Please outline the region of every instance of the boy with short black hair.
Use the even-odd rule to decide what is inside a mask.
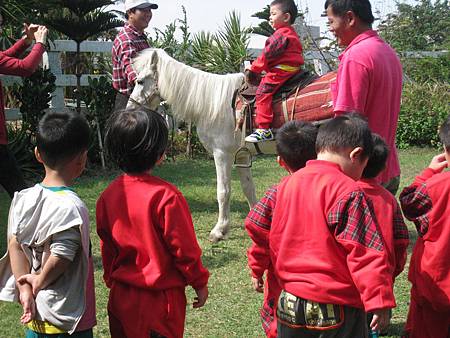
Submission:
[[[412,285],[409,311],[405,329],[407,338],[447,338],[450,334],[450,217],[450,172],[442,172],[448,165],[450,158],[450,117],[448,117],[441,127],[439,133],[440,139],[444,147],[444,153],[434,156],[429,165],[421,174],[417,176],[412,184],[404,189],[400,195],[401,206],[406,218],[414,222],[417,228],[418,236],[411,259],[408,277]]]
[[[112,162],[125,172],[113,181],[101,195],[97,202],[97,231],[100,238],[105,283],[110,290],[108,310],[111,338],[131,337],[135,338],[162,337],[183,338],[186,307],[185,287],[190,284],[198,295],[193,304],[194,309],[203,306],[208,296],[208,289],[207,285],[209,274],[202,264],[201,251],[196,238],[188,205],[180,191],[173,185],[151,174],[155,165],[163,161],[168,139],[168,130],[164,118],[156,112],[140,109],[119,111],[113,114],[108,122],[105,137],[105,147]]]
[[[371,155],[359,181],[358,184],[370,200],[373,205],[375,214],[386,245],[393,281],[403,271],[407,257],[407,249],[409,242],[409,236],[408,229],[404,221],[400,207],[394,195],[377,182],[376,178],[385,168],[389,151],[387,145],[382,137],[375,133],[372,133],[374,147]],[[368,314],[368,321],[372,318],[371,314]]]
[[[279,186],[272,224],[270,239],[271,256],[282,291],[279,298],[277,312],[277,322],[278,337],[365,337],[367,333],[365,311],[375,312],[371,327],[377,330],[387,325],[389,309],[395,306],[390,270],[387,261],[387,252],[371,204],[355,181],[359,179],[373,149],[371,133],[365,121],[345,114],[320,126],[316,142],[317,160],[308,161],[305,167],[294,173]]]
[[[88,147],[90,143],[90,129],[86,120],[79,113],[47,113],[38,124],[35,153],[37,160],[43,164],[45,169],[45,176],[42,183],[16,193],[11,205],[8,228],[9,254],[1,261],[1,300],[13,300],[17,298],[16,287],[19,292],[18,296],[23,307],[22,323],[27,324],[27,338],[51,336],[88,338],[93,336],[92,327],[96,324],[92,258],[90,254],[89,219],[87,207],[70,187],[85,168]],[[15,276],[10,276],[11,271]]]
[[[272,99],[277,90],[290,78],[300,71],[301,67],[304,63],[302,52],[302,46],[298,35],[293,26],[298,13],[297,8],[293,0],[276,0],[271,2],[270,7],[270,15],[269,22],[275,31],[267,40],[261,55],[253,62],[249,68],[251,72],[260,74],[264,71],[266,73],[259,85],[256,94],[256,121],[257,129],[245,139],[248,142],[259,142],[273,139],[273,135],[270,128],[273,118]]]
[[[268,337],[275,337],[276,327],[274,320],[274,311],[276,311],[276,301],[281,290],[274,273],[272,263],[270,262],[269,239],[273,210],[276,202],[277,184],[266,191],[263,198],[255,205],[249,213],[245,221],[245,227],[253,242],[248,251],[248,263],[251,270],[252,278],[252,285],[255,290],[259,292],[264,292],[264,301],[261,310],[261,317],[263,329]],[[315,144],[318,128],[311,123],[299,121],[290,121],[282,126],[278,132],[277,142],[276,146],[278,155],[277,160],[279,164],[287,170],[290,174],[304,167],[307,161],[316,158]],[[264,287],[263,275],[266,270],[266,282]]]

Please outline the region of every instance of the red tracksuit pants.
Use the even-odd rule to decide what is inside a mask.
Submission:
[[[287,80],[291,77],[297,73],[295,72],[289,72],[278,69],[273,69],[264,76],[259,85],[256,92],[256,122],[257,128],[269,129],[273,119],[273,115],[272,102],[273,96]]]
[[[141,289],[116,282],[111,288],[109,297],[108,308],[108,312],[111,338],[183,338],[186,308],[185,288],[177,288],[158,291],[153,291]]]
[[[407,334],[406,337],[411,338],[450,338],[450,311],[444,312],[435,310],[432,306],[433,305],[422,302],[419,304],[415,295],[414,294],[414,286],[411,292],[411,297],[408,315],[405,330]]]

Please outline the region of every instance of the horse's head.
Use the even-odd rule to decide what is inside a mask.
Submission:
[[[127,105],[127,108],[135,108],[139,106],[144,106],[155,111],[161,102],[158,87],[158,74],[157,69],[158,57],[157,50],[153,49],[146,49],[139,54],[133,61],[133,66],[137,74],[134,88]]]

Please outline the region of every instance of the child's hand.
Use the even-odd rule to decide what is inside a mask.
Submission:
[[[32,290],[32,294],[33,294],[35,298],[37,294],[41,289],[42,288],[41,283],[40,275],[34,274],[27,274],[22,276],[17,279],[17,283],[22,285],[24,284],[28,284],[30,285]]]
[[[195,289],[195,291],[197,295],[197,297],[195,297],[193,304],[193,308],[198,308],[202,307],[205,303],[208,297],[209,291],[208,293],[208,288],[209,287],[205,286],[199,289]]]
[[[257,278],[252,276],[251,281],[252,279],[252,286],[255,291],[262,293],[263,291],[263,287],[264,283],[263,278]]]
[[[438,155],[434,156],[429,165],[429,168],[435,171],[440,172],[445,169],[448,165],[448,163],[446,160],[445,156],[445,152]]]
[[[20,292],[19,300],[23,308],[23,313],[20,319],[21,323],[25,324],[31,321],[35,316],[35,309],[36,311],[35,301],[30,287],[28,291],[24,291]]]
[[[389,316],[390,310],[388,309],[381,309],[373,311],[373,316],[372,320],[370,324],[370,328],[375,331],[383,331],[389,324],[390,320]]]

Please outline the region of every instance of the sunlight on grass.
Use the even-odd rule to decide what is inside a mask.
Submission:
[[[263,337],[259,315],[259,309],[263,296],[252,291],[246,259],[246,251],[251,243],[243,228],[243,221],[248,211],[247,203],[240,189],[237,174],[233,171],[232,194],[232,230],[228,240],[214,244],[208,242],[208,234],[217,221],[216,182],[213,160],[191,160],[177,159],[177,161],[168,163],[156,170],[156,174],[176,185],[186,197],[190,206],[198,239],[203,249],[203,261],[211,272],[210,285],[210,297],[204,308],[195,310],[188,306],[185,337]],[[75,189],[87,205],[91,216],[92,237],[95,268],[98,325],[95,330],[95,337],[109,337],[106,308],[108,292],[102,281],[102,272],[98,238],[95,231],[95,204],[99,195],[116,174],[100,174],[91,172],[89,177],[82,177]],[[278,182],[285,173],[277,164],[274,157],[260,157],[252,164],[258,199],[269,186]],[[400,151],[402,174],[401,186],[411,183],[413,179],[429,162],[436,151],[428,149],[413,149]],[[399,337],[406,318],[409,298],[409,284],[404,271],[397,279],[395,290],[398,307],[394,310],[389,337]],[[20,311],[19,305],[0,302],[0,337],[6,338],[24,336],[22,327],[19,323]],[[0,192],[0,224],[2,228],[1,247],[4,253],[7,216],[10,201],[6,193]],[[194,293],[188,288],[188,301],[193,302]],[[409,224],[411,235],[414,231],[413,225]]]

